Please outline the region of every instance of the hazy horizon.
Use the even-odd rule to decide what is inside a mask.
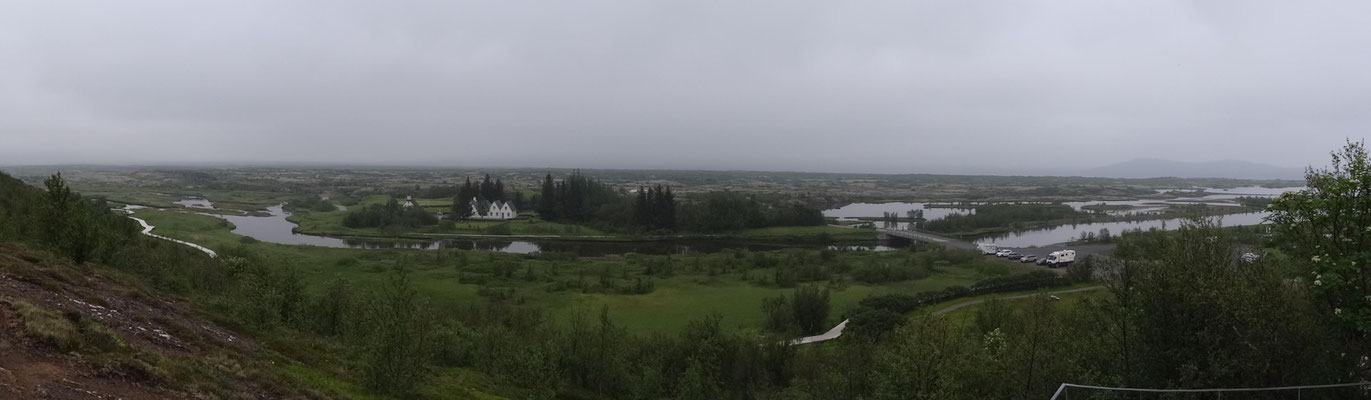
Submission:
[[[1371,119],[1370,26],[1363,21],[1371,2],[1173,2],[1075,1],[1026,4],[911,2],[870,3],[578,2],[531,4],[485,1],[378,4],[366,2],[272,2],[192,3],[161,1],[56,3],[18,0],[0,7],[0,165],[113,164],[273,164],[785,171],[868,173],[1054,174],[1149,157],[1194,163],[1234,159],[1296,169],[1326,162],[1328,151],[1364,136]]]

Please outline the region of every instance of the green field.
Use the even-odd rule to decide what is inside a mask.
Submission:
[[[924,307],[920,312],[930,312],[942,309],[953,305],[980,300],[985,300],[985,302],[960,308],[940,316],[958,325],[965,325],[975,319],[977,313],[984,308],[985,304],[992,301],[999,301],[1015,309],[1021,308],[1026,304],[1035,298],[1006,299],[1008,298],[1022,295],[1062,291],[1091,286],[1093,284],[1086,283],[1054,288],[1017,292],[999,293],[967,298],[963,298]],[[1062,300],[1052,302],[1057,307],[1068,309],[1079,307],[1086,299],[1100,298],[1109,294],[1107,290],[1086,291],[1060,294],[1055,295]]]
[[[348,236],[395,237],[427,235],[491,235],[502,231],[491,228],[502,225],[508,227],[508,236],[579,238],[591,240],[637,240],[654,238],[629,235],[612,235],[594,228],[579,225],[554,222],[541,219],[535,212],[522,212],[520,218],[508,221],[458,221],[450,228],[436,225],[401,231],[388,230],[384,228],[351,228],[342,226],[346,211],[321,212],[304,210],[298,210],[288,219],[299,225],[298,232],[320,235]],[[871,230],[830,226],[796,226],[752,229],[713,235],[681,235],[705,237],[733,237],[769,241],[834,241],[847,243],[873,240],[875,236]],[[430,212],[448,212],[451,205],[451,199],[414,199]],[[385,204],[392,197],[385,195],[376,195],[363,199],[359,204],[349,207],[350,210],[370,204]]]
[[[778,287],[762,281],[776,273],[775,266],[749,267],[756,260],[806,259],[817,263],[818,251],[789,250],[747,254],[731,252],[694,255],[658,256],[635,254],[575,258],[510,254],[481,251],[360,250],[280,245],[253,241],[229,232],[233,228],[227,221],[207,216],[173,211],[139,210],[134,215],[157,227],[154,233],[198,243],[222,252],[243,248],[276,265],[289,265],[298,270],[312,290],[339,279],[365,288],[384,281],[390,268],[401,264],[412,270],[416,286],[438,307],[455,307],[482,302],[482,291],[501,293],[523,303],[540,305],[552,320],[563,321],[578,312],[592,314],[607,306],[613,318],[634,332],[676,332],[689,321],[714,313],[721,315],[725,326],[746,330],[760,328],[762,317],[759,307],[762,298],[790,294],[794,289]],[[870,294],[911,293],[969,284],[979,279],[1033,268],[1000,259],[976,257],[963,264],[941,264],[923,279],[875,284],[868,284],[841,279],[828,283],[832,291],[833,320]],[[912,263],[918,254],[908,251],[884,252],[835,252],[828,265],[856,265]],[[596,281],[605,276],[616,285],[648,278],[656,288],[648,294],[626,294],[556,288],[568,281]],[[676,272],[669,276],[644,274],[647,265],[670,265]],[[507,277],[493,277],[492,270],[513,265],[519,269]],[[463,276],[480,282],[463,283]]]
[[[270,192],[203,190],[188,190],[184,191],[168,190],[154,192],[146,191],[132,191],[115,188],[91,189],[82,193],[95,197],[102,197],[113,202],[132,204],[161,208],[182,208],[182,206],[173,203],[188,197],[203,197],[212,201],[214,208],[224,210],[258,211],[267,207],[283,203],[295,196],[289,194]]]

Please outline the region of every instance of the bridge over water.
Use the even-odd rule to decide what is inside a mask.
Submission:
[[[920,230],[908,229],[909,230],[884,229],[878,228],[876,231],[880,239],[900,238],[900,239],[941,245],[946,247],[966,249],[976,249],[975,244],[967,241]]]

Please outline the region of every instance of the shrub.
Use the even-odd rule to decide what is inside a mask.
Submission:
[[[23,301],[6,302],[16,309],[23,319],[25,333],[64,352],[80,351],[93,354],[111,352],[124,346],[119,337],[97,322],[89,319],[76,312],[59,313],[54,310],[42,308]]]
[[[792,298],[791,305],[794,320],[804,334],[814,334],[825,328],[829,312],[829,293],[827,289],[823,289],[813,285],[805,285],[796,289]]]
[[[1024,274],[992,278],[976,282],[970,289],[970,294],[978,295],[989,293],[1029,290],[1050,287],[1069,285],[1072,282],[1051,271],[1038,270]]]
[[[1066,273],[1067,278],[1073,282],[1088,282],[1093,280],[1095,266],[1098,261],[1095,256],[1089,255],[1074,263],[1067,268]]]
[[[512,231],[509,223],[503,223],[494,225],[487,228],[487,233],[493,235],[511,235]]]
[[[865,310],[851,317],[846,327],[845,333],[850,333],[860,337],[872,339],[877,339],[882,337],[887,333],[893,330],[906,319],[903,314],[884,309],[875,309],[873,310]]]
[[[762,310],[767,322],[767,328],[776,332],[784,332],[788,330],[792,319],[792,314],[789,312],[787,298],[782,294],[781,296],[763,298],[761,306]]]

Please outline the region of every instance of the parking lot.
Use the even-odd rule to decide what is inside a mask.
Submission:
[[[1046,256],[1053,251],[1066,250],[1074,250],[1077,252],[1076,259],[1079,260],[1084,257],[1092,255],[1101,256],[1107,256],[1112,253],[1115,246],[1111,244],[1068,245],[1064,243],[1050,246],[1036,247],[998,247],[1002,250],[1011,250],[1026,256],[1032,255],[1040,259]]]

